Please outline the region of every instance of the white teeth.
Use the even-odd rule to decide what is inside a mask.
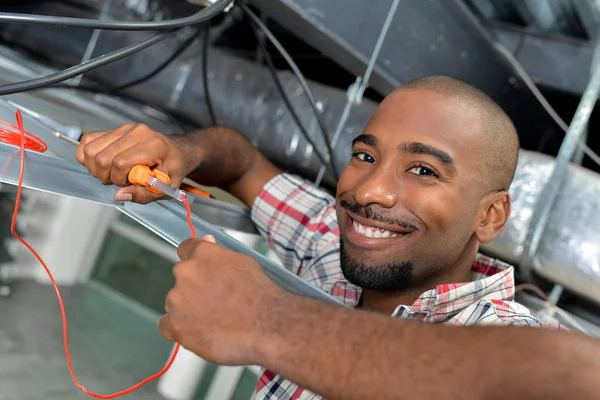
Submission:
[[[396,237],[399,235],[390,231],[372,227],[366,226],[361,224],[356,221],[353,221],[353,227],[356,232],[366,237],[371,238],[381,238]]]

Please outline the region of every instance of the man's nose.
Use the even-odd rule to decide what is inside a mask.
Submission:
[[[362,180],[356,188],[354,196],[356,202],[362,206],[377,204],[385,208],[391,208],[396,204],[397,198],[398,183],[395,171],[391,168],[386,168],[382,166],[373,171]]]

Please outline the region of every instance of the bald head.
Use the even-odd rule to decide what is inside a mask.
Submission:
[[[508,190],[513,179],[517,166],[519,150],[519,139],[515,128],[510,118],[494,100],[479,90],[461,81],[447,77],[427,77],[418,79],[402,84],[398,90],[425,90],[435,92],[457,100],[480,113],[482,124],[478,144],[479,150],[476,155],[482,165],[481,174],[482,191]]]

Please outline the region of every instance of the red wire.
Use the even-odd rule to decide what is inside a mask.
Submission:
[[[33,151],[44,152],[49,148],[44,141],[35,135],[29,132],[23,130],[25,142],[23,146],[22,142],[23,140],[23,136],[19,127],[4,121],[0,121],[0,141],[17,146],[21,146]],[[20,118],[20,111],[17,112],[18,118]]]
[[[75,385],[86,394],[92,397],[102,399],[110,399],[122,396],[130,393],[138,389],[149,382],[158,378],[164,374],[170,367],[174,361],[181,345],[177,344],[169,361],[163,369],[157,373],[145,379],[131,388],[108,395],[97,394],[89,391],[77,380],[72,364],[69,350],[67,328],[67,319],[63,300],[55,280],[51,272],[44,261],[34,249],[23,239],[15,231],[20,201],[23,177],[24,175],[24,164],[25,148],[32,150],[41,152],[46,151],[47,145],[40,139],[31,134],[27,143],[27,133],[23,128],[23,123],[20,111],[17,111],[16,117],[18,125],[19,132],[10,131],[7,129],[2,130],[0,134],[0,140],[8,143],[20,145],[21,154],[20,165],[20,173],[16,201],[11,227],[11,234],[32,252],[43,267],[48,275],[56,292],[61,312],[63,332],[63,340],[66,358],[72,379]],[[197,236],[191,218],[191,210],[187,199],[183,196],[183,201],[185,205],[187,214],[187,220],[193,237]],[[10,126],[13,125],[0,121],[0,123]]]

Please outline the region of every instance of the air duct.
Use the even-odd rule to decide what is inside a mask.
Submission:
[[[308,178],[315,178],[320,167],[314,152],[284,107],[267,69],[248,60],[211,47],[207,67],[209,87],[219,123],[229,125],[243,132],[264,154],[284,168]],[[539,274],[599,303],[600,272],[598,246],[600,240],[600,175],[578,166],[571,166],[565,183],[542,239],[534,270]],[[200,126],[211,125],[202,78],[202,44],[195,44],[152,80],[126,90],[129,96],[185,117]],[[551,157],[523,150],[511,193],[513,197],[513,213],[507,229],[497,240],[483,247],[485,251],[516,264],[522,253],[526,234],[534,208],[556,161]],[[3,38],[63,66],[79,63],[91,36],[89,31],[36,26],[12,25],[1,28]],[[181,36],[159,44],[132,57],[89,73],[87,77],[111,86],[126,83],[146,74],[168,57],[186,37]],[[378,104],[364,100],[360,105],[355,106],[335,150],[335,162],[341,169],[349,158],[351,139],[362,130]],[[295,77],[281,71],[280,77],[293,105],[319,149],[325,148],[313,114]],[[346,94],[342,91],[312,82],[310,85],[320,103],[323,118],[330,132],[334,131],[346,102]],[[152,33],[102,32],[93,53],[98,55],[144,39]],[[47,1],[36,5],[36,12],[87,17],[96,17],[62,3]],[[324,181],[331,188],[335,182],[329,173]],[[118,12],[114,17],[124,19]]]
[[[268,69],[253,62],[212,47],[208,59],[208,88],[219,124],[228,125],[240,131],[271,160],[283,168],[311,179],[315,179],[321,166],[314,149],[303,136],[281,99]],[[202,76],[202,41],[198,40],[179,57],[154,78],[124,91],[126,95],[171,112],[201,126],[211,125]],[[91,36],[91,31],[43,26],[9,25],[0,31],[4,40],[18,45],[63,67],[80,63]],[[123,60],[88,73],[85,77],[112,86],[128,83],[150,72],[172,54],[192,32],[187,32]],[[310,105],[296,78],[288,72],[279,72],[279,77],[292,105],[321,154],[325,154],[326,145]],[[341,171],[350,158],[351,140],[360,133],[377,106],[375,102],[366,100],[354,107],[334,150],[333,160]],[[318,104],[330,141],[347,101],[346,92],[309,81]],[[154,33],[102,31],[92,54],[100,55],[143,40]],[[95,17],[66,4],[49,1],[36,5],[38,13],[50,12],[54,14]],[[330,168],[323,181],[325,186],[332,187],[335,183]],[[122,19],[126,9],[112,17]]]

